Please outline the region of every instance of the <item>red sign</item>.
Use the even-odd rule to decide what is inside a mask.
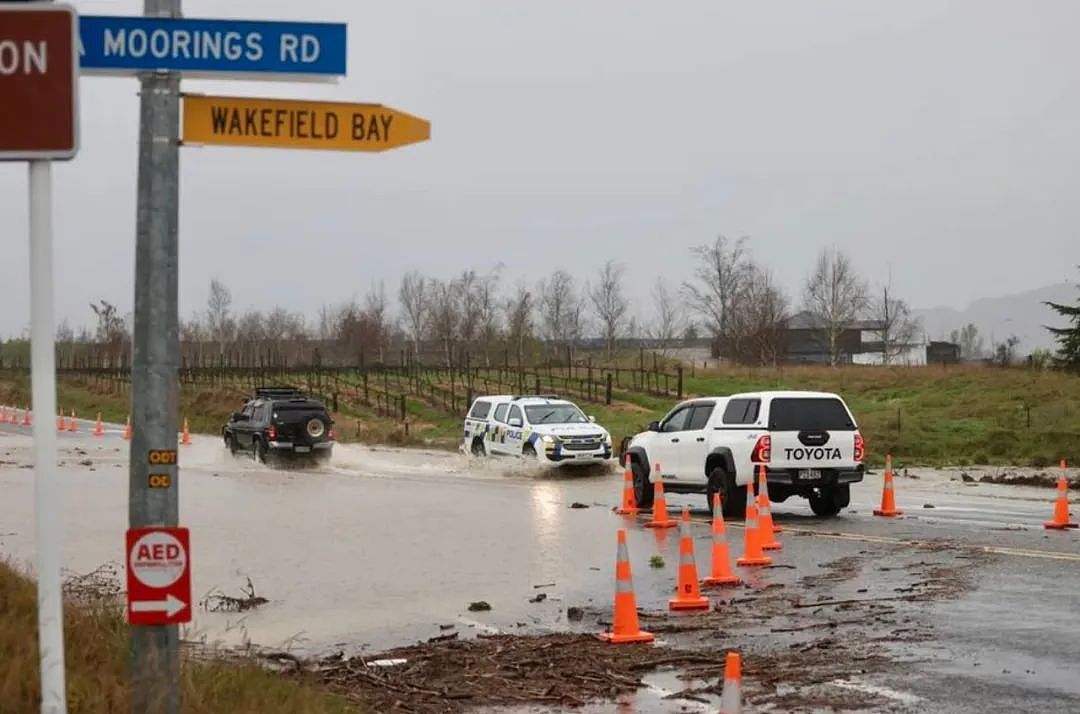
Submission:
[[[50,3],[33,3],[18,5],[0,2],[0,108],[0,159],[15,160],[46,159],[71,159],[78,149],[77,92],[78,84],[77,15],[70,6]]]
[[[185,528],[150,527],[128,530],[126,535],[128,620],[132,625],[164,625],[191,622],[191,599],[189,531]]]

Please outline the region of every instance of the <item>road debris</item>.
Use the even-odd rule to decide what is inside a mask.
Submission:
[[[467,609],[471,612],[479,612],[488,611],[492,610],[492,606],[488,602],[484,601],[476,601],[470,603]]]
[[[209,612],[241,612],[254,609],[269,602],[266,598],[256,595],[254,587],[250,577],[248,577],[246,587],[242,588],[243,594],[240,598],[226,595],[219,590],[212,590],[200,603],[200,607]]]

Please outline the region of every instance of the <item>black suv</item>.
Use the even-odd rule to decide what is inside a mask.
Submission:
[[[332,418],[323,403],[292,387],[266,387],[256,389],[253,397],[245,402],[241,411],[234,413],[222,431],[225,443],[232,453],[247,452],[255,459],[265,463],[271,455],[306,457],[322,462],[329,461],[335,440]]]

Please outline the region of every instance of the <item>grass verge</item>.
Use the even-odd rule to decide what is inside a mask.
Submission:
[[[685,396],[721,395],[770,389],[807,389],[840,393],[849,403],[867,440],[869,463],[879,466],[890,451],[899,465],[955,466],[984,465],[1053,466],[1061,457],[1071,462],[1080,462],[1080,377],[1060,372],[969,367],[925,368],[855,367],[801,367],[714,369],[685,374]],[[454,415],[410,394],[406,399],[409,429],[397,418],[381,416],[372,409],[343,400],[337,416],[339,441],[457,449],[461,439],[462,415]],[[578,402],[612,433],[616,441],[641,430],[649,421],[663,417],[676,400],[616,388],[612,405]],[[192,431],[215,434],[241,402],[245,392],[239,387],[199,387],[186,387],[181,395],[181,415],[189,417]],[[60,404],[92,419],[99,410],[107,421],[123,422],[129,409],[127,393],[63,379],[58,386]],[[26,377],[6,377],[0,384],[0,403],[25,404],[30,391]]]
[[[68,710],[82,714],[107,714],[130,711],[127,664],[128,654],[128,626],[114,601],[91,601],[78,604],[66,603],[64,618]],[[266,712],[305,714],[343,714],[356,711],[337,696],[327,693],[312,683],[287,679],[250,662],[194,661],[186,658],[182,665],[183,713],[188,714],[262,714]],[[40,707],[36,588],[34,583],[4,562],[0,562],[0,712],[7,714],[36,714]]]

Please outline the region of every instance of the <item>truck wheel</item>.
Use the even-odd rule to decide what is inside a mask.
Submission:
[[[470,451],[472,456],[477,457],[482,457],[486,455],[486,454],[482,440],[478,438],[472,440],[472,442]]]
[[[239,449],[239,446],[234,435],[230,433],[225,435],[225,444],[231,454],[236,454]]]
[[[721,467],[717,467],[710,473],[708,481],[707,495],[710,512],[712,512],[713,494],[719,492],[721,497],[723,517],[732,517],[741,518],[745,516],[745,494],[736,486],[734,476]]]
[[[814,514],[820,517],[834,517],[850,503],[850,486],[835,486],[813,490],[808,498],[810,507]]]
[[[646,509],[652,507],[654,498],[654,488],[645,471],[645,467],[637,461],[632,461],[631,467],[636,504],[638,508]]]

